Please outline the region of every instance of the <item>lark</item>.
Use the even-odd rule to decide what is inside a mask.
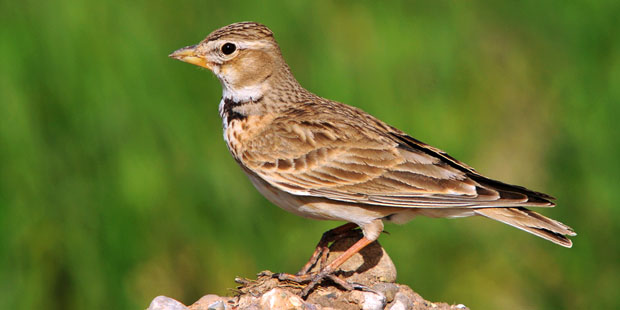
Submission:
[[[422,142],[357,108],[315,95],[301,86],[292,74],[270,29],[256,22],[240,22],[217,29],[196,45],[185,47],[173,52],[170,57],[211,70],[221,82],[223,93],[219,106],[225,141],[231,154],[261,194],[282,209],[309,219],[343,221],[348,223],[324,233],[309,262],[296,274],[279,274],[279,278],[308,283],[301,295],[306,295],[324,279],[330,279],[347,289],[356,288],[355,284],[348,283],[335,276],[338,267],[353,255],[378,238],[386,222],[405,223],[417,216],[444,218],[483,216],[515,227],[565,247],[572,247],[572,242],[566,236],[577,235],[570,227],[525,208],[530,207],[554,207],[554,198],[546,194],[488,178],[439,149]],[[345,235],[361,231],[361,239],[328,265],[324,263],[329,243]],[[321,260],[320,272],[312,273],[308,271]]]

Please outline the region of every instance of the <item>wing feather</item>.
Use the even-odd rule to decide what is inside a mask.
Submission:
[[[339,201],[407,208],[436,208],[512,206],[553,206],[552,197],[517,186],[507,184],[484,177],[468,166],[451,157],[444,152],[414,139],[399,131],[382,123],[366,126],[333,121],[324,118],[304,119],[278,118],[265,127],[267,131],[255,136],[239,156],[246,167],[275,187],[295,195],[315,196]]]

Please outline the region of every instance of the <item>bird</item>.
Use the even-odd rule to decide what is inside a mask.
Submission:
[[[270,29],[258,22],[238,22],[217,29],[197,44],[176,50],[169,57],[211,70],[222,84],[222,95],[219,107],[225,142],[232,156],[258,191],[272,203],[289,212],[309,219],[343,221],[347,223],[323,234],[311,258],[297,274],[276,274],[279,278],[307,284],[301,294],[305,296],[325,279],[330,279],[348,290],[358,287],[335,276],[339,266],[360,250],[377,239],[384,229],[384,222],[406,223],[416,217],[449,218],[481,216],[507,224],[568,248],[573,244],[567,236],[576,236],[573,228],[533,211],[527,207],[554,207],[554,198],[550,195],[489,178],[437,148],[422,142],[358,108],[318,96],[302,87],[293,75]],[[360,234],[359,240],[329,264],[324,263],[329,243],[352,233]],[[323,265],[317,273],[309,271],[320,259]]]

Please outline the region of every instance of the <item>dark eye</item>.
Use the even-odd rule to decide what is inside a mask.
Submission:
[[[222,53],[226,55],[229,55],[233,53],[236,49],[236,48],[235,44],[231,43],[225,43],[221,48]]]

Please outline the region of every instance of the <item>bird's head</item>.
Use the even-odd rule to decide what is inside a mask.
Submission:
[[[271,30],[264,25],[254,22],[240,22],[223,27],[214,31],[198,44],[182,48],[172,53],[169,57],[210,69],[219,79],[223,85],[223,97],[239,101],[256,100],[264,94],[264,90],[268,88],[271,78],[282,75],[280,71],[290,74],[287,66],[283,59],[278,45],[274,38]]]

